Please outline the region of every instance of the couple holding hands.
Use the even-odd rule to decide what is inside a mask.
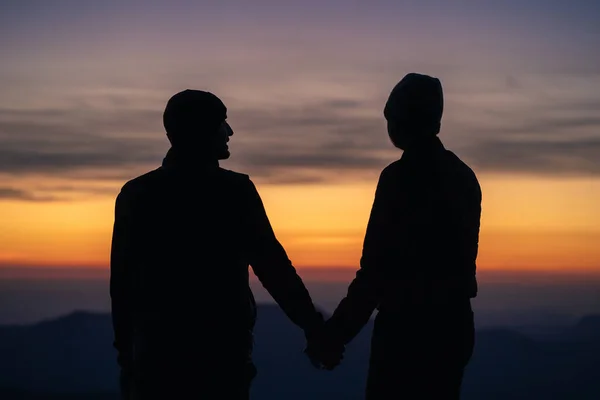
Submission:
[[[249,399],[251,384],[257,372],[252,360],[253,330],[257,310],[249,284],[248,265],[290,320],[306,332],[307,345],[305,351],[313,365],[329,371],[341,363],[346,347],[378,309],[373,330],[365,399],[459,399],[464,370],[472,355],[475,337],[471,300],[477,295],[476,265],[481,211],[481,190],[474,172],[439,140],[444,100],[439,79],[411,72],[394,87],[383,111],[392,145],[404,151],[400,159],[387,166],[380,175],[366,231],[359,270],[338,307],[326,322],[316,309],[309,294],[274,233],[257,190],[249,176],[220,168],[219,161],[230,157],[228,143],[234,132],[227,122],[227,110],[221,100],[211,93],[188,89],[171,97],[162,118],[171,146],[160,167],[126,183],[117,197],[112,241],[110,290],[115,341],[121,373],[121,394],[127,399]]]

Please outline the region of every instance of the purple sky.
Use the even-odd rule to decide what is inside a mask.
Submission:
[[[0,16],[0,46],[2,50],[0,108],[0,177],[55,176],[100,180],[128,178],[159,163],[167,147],[161,123],[163,106],[171,94],[188,87],[211,90],[224,99],[229,108],[230,121],[237,133],[232,149],[238,153],[227,166],[247,171],[259,182],[301,182],[339,178],[340,171],[353,172],[344,176],[360,180],[362,171],[370,178],[397,155],[386,138],[382,109],[389,91],[404,74],[414,71],[435,75],[442,80],[446,94],[446,113],[443,124],[444,141],[478,171],[585,176],[600,174],[600,61],[600,4],[596,1],[351,1],[311,0],[294,2],[268,1],[62,1],[3,1]],[[17,190],[10,186],[0,187],[0,197],[23,196],[22,187]]]
[[[367,181],[374,185],[380,170],[399,155],[387,139],[382,110],[391,88],[408,72],[421,72],[441,78],[446,100],[442,140],[481,175],[491,173],[584,178],[570,202],[548,190],[557,199],[552,207],[515,196],[523,188],[517,184],[507,196],[505,187],[493,186],[489,198],[504,204],[507,218],[528,220],[537,208],[553,216],[570,205],[590,227],[598,219],[597,198],[600,168],[600,2],[576,0],[366,1],[314,0],[292,1],[240,0],[230,1],[4,0],[0,6],[0,83],[0,200],[52,200],[55,192],[110,196],[112,201],[122,182],[159,165],[168,145],[162,126],[162,111],[169,96],[185,88],[209,89],[222,98],[229,108],[229,120],[236,133],[231,143],[233,156],[224,166],[250,174],[257,183],[281,183]],[[597,292],[570,287],[545,295],[526,295],[557,308],[568,291],[575,294],[572,308],[581,311],[597,305]],[[17,295],[0,313],[20,314],[21,299]],[[498,293],[498,298],[521,300],[510,291]],[[6,227],[6,239],[21,230]],[[515,214],[515,204],[528,205]],[[533,215],[530,221],[546,221]]]

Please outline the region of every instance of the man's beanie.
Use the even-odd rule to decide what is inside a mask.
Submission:
[[[414,73],[409,73],[394,87],[387,105],[389,113],[392,115],[398,113],[404,116],[409,120],[421,124],[439,124],[442,118],[444,103],[442,86],[440,80],[430,76]]]
[[[167,103],[163,116],[163,123],[166,131],[170,134],[175,134],[186,131],[187,128],[202,129],[212,130],[217,128],[226,118],[227,109],[222,101],[212,93],[204,91],[187,89],[178,93],[171,97]]]

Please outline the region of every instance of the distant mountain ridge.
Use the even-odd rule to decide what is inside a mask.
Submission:
[[[112,347],[112,329],[110,315],[78,311],[58,318],[23,326],[0,326],[0,396],[3,400],[20,399],[116,399],[117,380],[116,355]],[[600,398],[600,315],[586,316],[552,340],[542,340],[509,330],[499,328],[478,331],[475,354],[466,374],[464,389],[464,400],[484,399],[488,400],[503,399],[596,400]],[[255,361],[260,371],[252,391],[255,399],[362,399],[363,395],[372,323],[350,344],[344,363],[336,370],[330,373],[314,370],[302,354],[304,340],[302,332],[289,321],[278,307],[270,305],[260,305],[256,330]],[[34,393],[26,395],[23,390]]]

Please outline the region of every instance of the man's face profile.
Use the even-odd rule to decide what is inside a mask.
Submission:
[[[229,159],[230,153],[228,145],[229,139],[233,134],[233,131],[230,125],[224,120],[219,127],[215,139],[214,146],[215,154],[219,160]]]
[[[392,142],[397,148],[404,149],[406,145],[407,122],[401,111],[401,106],[397,100],[397,98],[394,98],[394,93],[391,94],[387,102],[384,111],[384,116],[386,120],[388,134]]]

